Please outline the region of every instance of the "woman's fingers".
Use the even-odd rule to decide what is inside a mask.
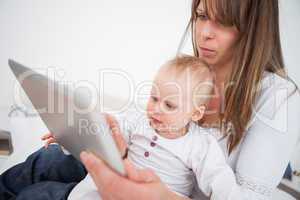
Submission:
[[[149,183],[153,182],[160,181],[159,177],[151,170],[147,169],[142,170],[138,170],[133,164],[132,162],[127,159],[124,160],[124,165],[129,179],[130,179],[137,182],[144,183]]]
[[[119,150],[122,156],[123,155],[126,153],[127,146],[127,143],[123,137],[119,127],[119,125],[117,121],[112,115],[106,114],[105,115],[106,119],[109,126],[112,132],[112,136],[114,139]]]
[[[102,161],[91,153],[82,152],[80,156],[83,163],[90,174],[103,200],[128,200],[126,199],[135,200],[146,199],[153,200],[180,199],[176,195],[169,191],[169,189],[163,184],[161,182],[158,177],[151,172],[146,170],[138,170],[129,162],[124,160],[125,166],[128,171],[128,177],[126,178],[119,175],[112,170]],[[152,181],[145,183],[139,183],[136,181],[130,179],[133,178],[136,180],[146,180],[150,181],[146,177],[148,175],[153,178],[153,183]],[[117,188],[117,192],[115,192]]]
[[[125,178],[120,176],[112,170],[102,161],[97,157],[91,153],[83,152],[79,155],[83,163],[90,174],[98,189],[101,195],[104,195],[108,200],[109,198],[109,194],[113,194],[114,197],[118,197],[115,199],[125,199],[125,198],[129,199],[136,200],[140,198],[139,196],[134,196],[137,194],[131,194],[131,189],[136,187],[135,188],[139,186],[133,182],[130,181]],[[119,192],[119,194],[115,193],[114,192],[117,187]]]

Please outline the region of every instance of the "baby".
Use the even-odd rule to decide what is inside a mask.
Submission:
[[[207,130],[199,126],[198,123],[203,116],[207,104],[213,91],[213,77],[208,66],[198,58],[190,56],[178,56],[161,67],[154,80],[149,100],[148,100],[146,112],[138,112],[137,109],[131,109],[125,113],[117,117],[120,127],[121,132],[128,144],[128,157],[138,168],[147,168],[152,169],[171,190],[183,196],[189,197],[196,183],[205,195],[217,194],[220,195],[221,199],[227,199],[235,182],[235,177],[231,169],[227,164],[224,156],[214,136],[210,135]],[[70,193],[69,199],[97,199],[98,194],[94,185],[89,175]],[[220,198],[212,195],[211,199]],[[222,187],[218,186],[222,183]]]

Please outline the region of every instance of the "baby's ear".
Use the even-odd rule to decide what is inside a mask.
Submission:
[[[206,106],[204,105],[200,105],[199,107],[198,105],[192,115],[192,121],[196,122],[200,120],[200,118],[201,120],[205,112],[206,108]]]

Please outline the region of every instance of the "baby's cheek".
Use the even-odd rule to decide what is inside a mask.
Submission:
[[[147,114],[154,112],[153,111],[153,107],[150,102],[149,104],[148,102],[146,109]]]
[[[184,127],[189,121],[189,119],[186,115],[185,113],[181,113],[176,116],[176,121],[178,122],[176,122],[179,127],[180,128]]]
[[[180,126],[181,123],[182,125],[182,121],[181,119],[182,117],[178,115],[174,114],[175,115],[169,116],[166,120],[166,122],[170,125],[177,126],[175,127]]]

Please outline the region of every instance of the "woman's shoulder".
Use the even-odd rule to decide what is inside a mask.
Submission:
[[[251,119],[247,127],[249,128],[256,124],[256,122],[266,124],[269,126],[280,128],[281,130],[283,125],[285,127],[285,123],[286,119],[290,119],[289,126],[294,126],[295,122],[290,121],[300,117],[300,92],[295,83],[287,78],[282,77],[274,73],[266,72],[263,78],[261,88],[257,97],[256,103],[254,107]]]
[[[276,103],[276,105],[280,105],[285,102],[289,101],[290,102],[297,102],[298,99],[300,103],[300,93],[298,88],[295,82],[288,78],[283,77],[275,73],[267,72],[265,72],[262,80],[260,89],[258,95],[256,105],[257,103],[256,108],[258,109],[264,105],[272,104]],[[297,99],[296,101],[293,99]]]
[[[297,89],[297,85],[289,78],[283,77],[275,73],[269,72],[265,72],[263,75],[262,83],[261,84],[261,88],[262,92],[266,92],[272,90],[280,90],[285,89],[285,90],[293,92],[294,91]]]

